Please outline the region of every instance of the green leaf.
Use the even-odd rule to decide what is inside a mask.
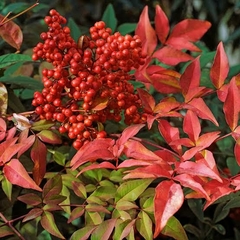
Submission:
[[[184,229],[188,232],[192,234],[198,238],[196,239],[202,239],[202,232],[195,226],[191,224],[186,224],[185,226],[184,224]]]
[[[0,68],[4,68],[11,65],[15,63],[17,63],[21,61],[27,62],[28,61],[32,61],[31,57],[28,55],[22,54],[18,54],[10,53],[12,54],[7,54],[0,56]]]
[[[118,201],[115,207],[117,210],[127,210],[135,208],[138,209],[138,206],[134,203],[129,201],[121,200],[119,201]]]
[[[92,196],[94,196],[98,197],[103,200],[108,201],[111,199],[113,199],[116,193],[116,187],[114,186],[110,186],[112,187],[98,187],[92,194]]]
[[[102,18],[102,22],[103,20],[106,24],[106,26],[112,29],[112,32],[115,32],[117,25],[117,20],[113,6],[111,3],[109,3],[106,8],[104,12]]]
[[[47,129],[48,129],[54,125],[55,124],[51,121],[44,120],[40,120],[38,121],[33,123],[33,124],[31,128],[31,129],[35,131],[41,131]]]
[[[7,76],[11,75],[18,69],[22,66],[24,62],[20,61],[20,62],[15,63],[7,68],[4,72],[4,75]]]
[[[3,178],[2,183],[2,189],[10,201],[11,201],[12,193],[12,184],[6,179],[8,178]]]
[[[97,226],[92,225],[88,225],[80,229],[73,233],[70,239],[71,240],[88,240],[89,238],[89,237],[96,227]]]
[[[152,240],[153,238],[152,225],[152,221],[148,214],[143,211],[140,211],[138,215],[138,217],[136,221],[136,227],[138,231],[143,237],[146,240]]]
[[[90,212],[86,211],[85,214],[85,219],[86,225],[98,225],[102,223],[103,221],[103,220],[99,212]]]
[[[71,16],[68,20],[68,27],[70,28],[71,32],[71,36],[75,41],[76,42],[77,42],[79,37],[82,35],[81,30],[80,30],[78,25],[76,23],[72,17]]]
[[[125,182],[121,184],[117,190],[115,198],[115,202],[117,202],[120,200],[131,201],[135,201],[145,190],[151,183],[154,180],[150,179],[138,179],[136,180],[130,180]]]
[[[233,157],[228,157],[226,161],[227,166],[229,169],[232,176],[234,176],[238,174],[240,170],[240,167],[237,163],[236,159]]]
[[[74,192],[77,196],[81,198],[86,199],[87,195],[85,186],[80,182],[74,181],[72,183],[72,187]]]
[[[115,226],[117,219],[110,219],[101,223],[93,232],[91,236],[91,240],[103,240],[110,239],[111,234]]]
[[[39,81],[33,78],[24,76],[4,76],[0,78],[0,82],[6,83],[9,84],[13,84],[20,87],[21,88],[26,89],[24,88],[36,90],[41,90],[43,87],[42,83]]]
[[[83,206],[79,206],[79,207],[74,208],[72,211],[68,220],[68,224],[69,223],[80,217],[84,214],[85,210]]]
[[[161,233],[167,236],[174,238],[176,240],[188,240],[188,238],[184,229],[180,222],[179,223],[178,219],[173,216],[168,220],[168,221],[166,225],[163,229]]]
[[[56,163],[62,166],[65,166],[66,157],[65,154],[64,154],[61,152],[49,149],[48,150],[49,152],[53,154],[53,158]]]
[[[1,238],[4,237],[11,235],[13,235],[14,234],[11,228],[7,226],[1,226],[0,229],[0,236]]]
[[[240,207],[240,196],[236,196],[228,202],[224,207],[223,210],[226,209],[236,208]]]
[[[188,199],[187,202],[189,207],[199,220],[202,222],[204,221],[204,217],[203,208],[202,199]]]
[[[8,104],[8,93],[6,88],[4,84],[0,83],[0,115],[3,116],[1,115],[6,115]]]
[[[208,63],[212,62],[216,53],[216,51],[212,51],[214,52],[207,52],[205,53],[203,52],[200,57],[200,64],[201,68],[202,68],[208,64],[206,63]]]
[[[60,232],[56,224],[54,219],[53,214],[47,211],[44,211],[41,217],[41,220],[40,221],[43,228],[51,234],[61,239],[65,239],[63,235]]]
[[[214,229],[219,233],[222,235],[225,235],[226,234],[226,230],[223,225],[219,224],[217,224],[213,226],[213,230]]]
[[[224,210],[224,208],[226,204],[225,202],[218,204],[214,212],[213,222],[216,223],[220,221],[226,217],[229,213],[229,209],[225,208]]]
[[[117,31],[121,33],[123,35],[124,35],[134,32],[136,28],[137,24],[135,23],[124,23],[120,25],[119,25],[117,29]]]
[[[41,140],[42,141],[46,143],[53,144],[61,144],[62,142],[61,138],[60,138],[59,134],[54,133],[52,130],[42,130],[42,131],[37,134],[37,135]]]

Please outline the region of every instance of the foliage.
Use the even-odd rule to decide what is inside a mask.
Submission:
[[[0,166],[1,200],[4,204],[0,208],[0,237],[8,239],[29,239],[79,239],[157,239],[161,237],[171,239],[238,239],[240,234],[236,223],[239,219],[240,127],[239,123],[240,81],[239,74],[233,75],[222,41],[218,45],[215,52],[210,52],[200,40],[211,26],[211,22],[194,19],[184,19],[171,28],[167,16],[158,4],[155,9],[154,24],[149,20],[148,6],[143,8],[133,37],[129,35],[135,25],[123,24],[118,26],[113,6],[109,4],[100,22],[91,27],[89,36],[82,35],[73,19],[67,27],[67,20],[55,10],[51,10],[45,21],[49,28],[40,35],[44,43],[37,43],[33,50],[32,61],[28,52],[18,54],[23,43],[21,27],[1,15],[0,36],[18,52],[1,55],[0,60],[0,110]],[[34,108],[27,109],[24,103],[31,101]],[[228,233],[229,221],[236,225]]]

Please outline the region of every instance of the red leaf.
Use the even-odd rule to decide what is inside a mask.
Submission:
[[[92,163],[92,164],[88,166],[83,168],[83,170],[82,170],[78,173],[76,177],[77,177],[84,172],[89,171],[87,170],[100,169],[116,169],[116,167],[111,163],[107,162],[103,162],[99,164],[97,163]]]
[[[171,126],[171,124],[166,120],[159,120],[158,129],[162,136],[169,145],[172,141],[178,140],[180,138],[179,129],[175,127]],[[172,149],[176,151],[177,153],[181,154],[182,150],[181,145],[171,145]]]
[[[152,95],[151,95],[146,91],[140,88],[138,88],[137,91],[140,98],[142,104],[145,111],[149,113],[152,113],[155,106],[155,101]]]
[[[124,145],[130,138],[135,136],[141,129],[142,128],[146,125],[144,124],[137,124],[130,126],[124,129],[124,130],[121,135],[121,136],[117,141],[117,145],[120,146]]]
[[[230,187],[229,186],[229,180],[225,179],[222,179],[222,182],[217,181],[215,180],[211,180],[211,181],[206,183],[204,187],[204,188],[210,197],[211,195],[211,200],[207,201],[203,209],[204,210],[213,203],[220,198],[224,196],[226,196],[231,193],[234,192],[234,189]]]
[[[193,58],[193,57],[188,54],[181,51],[170,46],[165,46],[155,51],[152,57],[155,58],[156,58],[161,62],[168,65],[174,66],[182,62],[186,62],[194,59]]]
[[[184,197],[182,189],[180,185],[172,181],[161,181],[163,182],[159,183],[155,190],[154,205],[155,226],[156,226],[154,234],[154,238],[155,238],[159,235],[162,230],[166,225],[170,217],[171,217],[179,210],[183,203],[184,199]]]
[[[178,50],[183,50],[183,49],[191,51],[200,52],[201,50],[191,42],[187,39],[183,37],[175,38],[177,37],[168,39],[166,44],[167,44],[174,48]]]
[[[21,143],[22,144],[23,144],[22,148],[19,150],[17,156],[18,158],[26,151],[32,146],[35,140],[35,135],[32,135],[27,138],[22,140]]]
[[[125,160],[121,163],[119,164],[117,168],[119,169],[124,168],[132,167],[141,166],[146,166],[154,164],[155,161],[151,161],[138,159],[127,159]]]
[[[23,202],[27,204],[27,205],[36,206],[42,203],[42,199],[37,195],[33,193],[27,193],[29,194],[25,194],[21,196],[17,197],[18,200]]]
[[[22,164],[20,163],[18,159],[12,159],[9,163],[5,164],[3,168],[4,174],[8,181],[12,183],[13,184],[15,184],[24,188],[28,188],[33,189],[38,191],[42,191],[42,190],[33,180],[28,174],[26,170]]]
[[[168,75],[168,73],[164,73],[156,73],[149,76],[149,78],[152,84],[156,90],[160,93],[166,94],[173,93],[177,93],[181,92],[181,89],[179,85],[179,81],[177,76]]]
[[[231,130],[234,131],[238,124],[240,107],[240,95],[239,90],[236,84],[235,77],[230,81],[230,83],[226,99],[223,106],[223,109],[225,116],[226,121]]]
[[[220,42],[217,48],[217,51],[214,60],[213,64],[210,71],[210,77],[214,86],[218,89],[221,88],[224,83],[224,82],[228,75],[229,69],[229,65],[227,56],[224,50],[223,44],[224,43]]]
[[[202,193],[204,197],[208,200],[210,200],[210,198],[207,193],[198,181],[197,183],[194,178],[191,175],[187,174],[181,174],[176,176],[173,179],[177,181],[179,181],[182,186],[190,188],[195,191],[198,192]]]
[[[0,141],[1,141],[5,138],[6,134],[7,124],[6,126],[6,121],[4,121],[1,117],[0,119]]]
[[[180,103],[176,101],[177,100],[173,97],[166,97],[157,104],[154,109],[154,113],[168,113],[175,109],[177,109],[180,105]]]
[[[198,56],[196,59],[189,64],[180,78],[180,80],[179,82],[182,89],[182,93],[184,96],[192,89],[199,87],[200,82],[201,72],[199,58]]]
[[[34,164],[33,171],[33,178],[39,186],[46,172],[47,153],[47,149],[45,145],[38,139],[40,138],[36,138],[30,153],[31,157],[32,160]]]
[[[110,160],[114,159],[114,156],[112,152],[112,148],[114,143],[114,140],[108,138],[100,139],[102,138],[98,138],[84,145],[74,156],[71,161],[71,165],[73,170],[78,168],[81,165],[87,162],[92,162],[98,160],[96,159]]]
[[[229,85],[230,84],[225,84],[219,89],[217,89],[217,95],[219,99],[221,102],[225,102],[227,96]]]
[[[22,221],[23,222],[29,221],[30,220],[35,219],[40,216],[41,216],[41,215],[43,212],[44,211],[40,208],[36,208],[32,209],[27,213]]]
[[[218,123],[211,111],[206,104],[202,98],[193,98],[189,103],[184,105],[184,108],[189,109],[195,112],[199,118],[210,120],[212,122],[217,126],[218,126]]]
[[[240,137],[239,140],[238,138],[234,147],[234,154],[237,162],[240,167]]]
[[[158,161],[164,163],[164,161],[158,156],[153,152],[149,150],[138,141],[131,140],[126,143],[125,144],[124,154],[129,158],[133,158],[141,160],[156,161]]]
[[[183,125],[183,130],[189,137],[191,141],[196,142],[199,137],[201,130],[201,128],[198,117],[197,116],[193,111],[189,110],[188,110],[185,117],[184,116]]]
[[[194,19],[187,19],[182,21],[175,25],[166,43],[172,46],[177,49],[186,49],[186,42],[180,40],[179,43],[177,39],[184,39],[190,42],[195,42],[199,40],[206,32],[209,28],[210,28],[211,24],[210,22]]]
[[[169,33],[169,28],[170,30],[168,18],[167,17],[159,5],[157,5],[155,11],[156,9],[155,18],[155,30],[157,34],[158,38],[162,44],[164,44]]]
[[[142,42],[143,52],[148,54],[150,56],[153,52],[155,49],[157,45],[157,39],[156,34],[154,29],[151,25],[148,14],[148,6],[145,6],[140,16],[139,21],[136,28],[135,33],[135,34],[139,36]]]
[[[21,46],[23,39],[23,35],[21,30],[19,26],[12,21],[10,21],[5,24],[1,25],[0,26],[0,35],[3,39],[5,41],[10,45],[18,50],[20,50],[20,46]],[[0,15],[0,23],[4,18],[4,16]]]
[[[219,175],[218,175],[213,171],[205,164],[199,162],[185,161],[186,162],[181,162],[177,168],[175,169],[177,173],[181,174],[183,173],[190,174],[194,176],[196,175],[197,176],[209,177],[213,179],[215,179],[220,182],[222,182],[222,180]]]
[[[152,164],[154,165],[151,165],[143,167],[139,167],[133,170],[126,171],[127,175],[124,176],[123,179],[141,178],[154,178],[154,179],[163,177],[164,178],[171,178],[170,170],[172,172],[169,165],[166,166],[169,166],[169,170],[164,169],[162,165],[156,164]]]

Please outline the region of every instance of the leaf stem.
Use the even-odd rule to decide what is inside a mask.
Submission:
[[[8,19],[7,18],[11,13],[10,11],[3,19],[0,24],[0,27],[9,22],[10,21],[11,21],[21,15],[25,13],[33,8],[39,4],[38,0],[37,0],[35,4],[34,4],[28,8],[19,13]]]
[[[19,238],[19,239],[24,240],[26,239],[17,231],[18,230],[13,227],[15,226],[12,226],[12,224],[13,220],[9,221],[6,219],[4,215],[0,212],[0,218],[2,218],[2,220],[6,223],[4,224],[8,225]]]

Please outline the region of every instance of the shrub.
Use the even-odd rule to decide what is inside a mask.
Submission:
[[[210,22],[194,19],[187,19],[179,22],[172,29],[163,10],[157,4],[153,27],[149,19],[147,6],[143,9],[133,37],[126,33],[115,32],[117,24],[113,8],[109,5],[102,20],[89,29],[90,35],[74,37],[71,31],[77,25],[67,26],[67,20],[52,8],[44,20],[49,30],[40,35],[43,42],[38,43],[33,49],[32,59],[38,63],[42,80],[42,84],[33,78],[34,73],[33,64],[28,64],[29,76],[14,76],[14,72],[31,60],[27,54],[8,54],[0,57],[0,66],[3,73],[1,77],[1,108],[0,129],[1,167],[0,178],[2,190],[7,197],[2,201],[10,206],[11,211],[5,209],[1,212],[0,237],[16,235],[19,239],[55,237],[59,239],[152,239],[165,236],[176,239],[203,239],[218,238],[226,233],[225,219],[237,220],[237,215],[239,204],[240,137],[239,114],[240,110],[239,75],[233,75],[222,42],[220,42],[215,52],[208,52],[200,39],[211,26]],[[13,96],[21,104],[19,97],[24,88],[33,89],[34,93],[31,100],[35,110],[29,112],[11,113],[8,108],[8,102]],[[9,44],[19,50],[22,43],[21,30],[15,23],[2,18],[0,34]],[[235,227],[229,235],[239,236],[239,230]],[[186,208],[191,216],[183,217],[182,212]],[[14,208],[23,208],[15,217]],[[191,224],[192,219],[198,220],[196,225]]]

